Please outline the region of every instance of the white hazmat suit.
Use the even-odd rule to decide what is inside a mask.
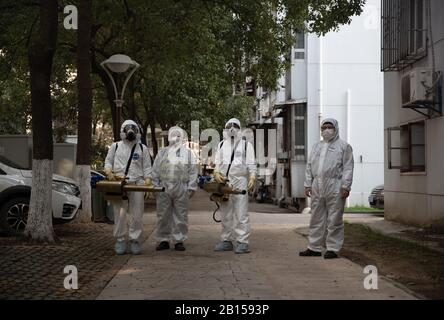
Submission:
[[[157,250],[168,249],[171,239],[175,244],[176,250],[184,250],[183,243],[188,238],[188,201],[190,196],[194,193],[197,188],[197,181],[198,173],[196,159],[190,149],[185,145],[186,137],[185,131],[178,127],[172,127],[169,131],[169,146],[160,150],[156,157],[153,167],[153,185],[165,188],[165,192],[156,194],[157,212],[157,217],[156,240],[164,247],[157,247]],[[178,243],[182,249],[179,249]]]
[[[228,185],[238,190],[247,190],[255,179],[257,174],[257,170],[253,145],[245,139],[242,139],[239,119],[232,118],[226,124],[226,128],[234,124],[236,129],[224,129],[224,139],[219,145],[215,155],[215,180],[218,180],[217,175],[228,178]],[[215,248],[216,251],[225,251],[232,250],[232,246],[231,241],[236,241],[238,246],[244,247],[238,253],[249,252],[248,247],[251,228],[248,211],[248,194],[243,195],[231,194],[228,200],[220,203],[222,229],[220,237],[221,242]],[[230,160],[233,156],[233,161]]]
[[[144,145],[140,143],[140,135],[136,129],[136,138],[129,138],[125,128],[137,126],[135,122],[131,120],[126,120],[121,127],[121,135],[122,141],[114,142],[109,149],[105,162],[105,171],[109,175],[119,178],[124,178],[126,169],[133,147],[135,147],[131,162],[127,176],[129,184],[143,185],[150,181],[151,173],[151,159],[148,148]],[[141,192],[128,192],[128,200],[112,201],[114,213],[114,234],[118,242],[124,242],[128,232],[127,221],[127,212],[131,214],[129,226],[129,240],[138,242],[143,228],[142,219],[144,208],[144,194]]]
[[[343,245],[344,235],[343,215],[346,198],[342,196],[341,191],[344,190],[348,192],[351,190],[354,164],[352,147],[345,141],[339,138],[339,133],[338,122],[334,119],[325,119],[322,123],[322,125],[329,123],[333,125],[335,129],[328,129],[324,131],[332,130],[323,134],[324,139],[314,145],[307,163],[305,180],[304,184],[306,188],[311,188],[311,215],[308,240],[309,244],[308,249],[314,252],[318,253],[322,252],[324,245],[328,252],[338,253]]]

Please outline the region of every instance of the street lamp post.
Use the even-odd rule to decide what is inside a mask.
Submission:
[[[116,54],[101,63],[102,67],[108,75],[114,88],[116,109],[116,118],[114,127],[115,137],[118,137],[118,133],[120,128],[121,122],[122,109],[124,101],[124,93],[127,85],[130,79],[134,73],[140,66],[137,62],[133,60],[129,57],[125,55],[120,54]],[[121,74],[127,72],[131,68],[124,82],[120,95],[119,94],[115,80],[112,73]]]

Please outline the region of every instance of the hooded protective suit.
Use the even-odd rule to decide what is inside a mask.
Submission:
[[[121,127],[121,141],[113,143],[108,152],[105,162],[105,171],[110,172],[117,177],[124,177],[126,168],[133,146],[136,144],[127,176],[128,178],[128,183],[142,185],[151,177],[151,158],[147,147],[140,143],[140,136],[137,125],[133,120],[126,120]],[[114,235],[118,241],[124,241],[127,233],[127,225],[126,216],[129,211],[132,214],[129,229],[129,239],[138,241],[143,229],[142,221],[142,217],[144,209],[144,194],[140,192],[128,192],[128,201],[113,201],[114,217]],[[134,140],[130,141],[128,139],[129,132],[133,132],[129,135],[134,135]]]
[[[247,190],[248,182],[249,178],[255,178],[257,174],[257,170],[253,145],[242,138],[240,120],[233,118],[226,123],[226,129],[229,124],[236,124],[239,130],[224,129],[224,139],[219,145],[215,157],[215,171],[228,178],[228,184],[239,190]],[[251,228],[248,211],[248,194],[244,195],[237,195],[231,194],[228,201],[224,201],[220,203],[222,230],[220,238],[222,242],[231,241],[236,241],[241,244],[248,244]],[[231,158],[234,150],[234,155],[232,163]]]
[[[311,188],[311,214],[309,236],[309,249],[316,252],[321,252],[325,244],[327,251],[339,252],[342,246],[344,238],[343,213],[346,199],[341,197],[341,189],[350,191],[352,186],[354,162],[352,148],[346,141],[339,139],[339,131],[338,122],[334,119],[324,119],[321,124],[330,123],[336,128],[331,136],[314,145],[307,163],[305,180],[304,184],[306,188]],[[327,137],[330,134],[322,134]]]
[[[157,155],[153,167],[153,185],[160,187],[165,187],[165,192],[156,194],[157,212],[157,219],[156,240],[159,242],[168,242],[172,240],[176,243],[182,243],[187,239],[188,233],[188,206],[189,192],[193,193],[197,188],[197,175],[198,173],[196,160],[191,150],[184,144],[186,140],[186,132],[179,127],[172,127],[169,131],[169,146],[160,150]]]

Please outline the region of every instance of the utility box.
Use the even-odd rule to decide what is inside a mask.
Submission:
[[[32,136],[28,135],[0,135],[0,155],[12,161],[25,169],[32,169]],[[76,153],[77,145],[70,143],[54,143],[53,172],[60,175],[70,178],[74,178],[76,161]]]
[[[24,135],[0,135],[0,155],[8,159],[9,159],[23,168],[27,169],[31,169],[32,165],[32,136]]]
[[[432,88],[433,84],[433,70],[429,68],[416,68],[411,71],[401,78],[402,88],[401,86],[402,103],[403,107],[408,107],[414,105],[414,104],[431,103],[433,102],[433,91],[428,92],[428,88]]]
[[[61,175],[73,179],[75,178],[76,156],[76,149],[77,145],[70,143],[55,143],[54,146],[53,173]]]

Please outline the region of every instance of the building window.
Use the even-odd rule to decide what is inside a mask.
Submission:
[[[305,49],[305,34],[302,30],[302,32],[297,32],[295,38],[296,38],[296,42],[295,47],[297,49]]]
[[[306,161],[306,109],[305,104],[299,104],[294,106],[294,135],[295,133],[294,140],[294,160],[303,162]]]
[[[389,128],[388,133],[388,161],[389,169],[400,169],[402,173],[413,172],[426,172],[426,151],[425,128],[425,124],[424,120],[419,122],[412,123],[396,128]]]
[[[305,58],[305,52],[300,52],[296,51],[295,54],[295,60],[304,60]]]
[[[428,55],[427,54],[426,46],[427,42],[427,19],[426,0],[382,0],[382,53],[381,55],[383,71],[399,71]]]
[[[296,41],[294,49],[294,59],[297,60],[305,60],[305,33],[303,32],[299,32],[295,34]]]

